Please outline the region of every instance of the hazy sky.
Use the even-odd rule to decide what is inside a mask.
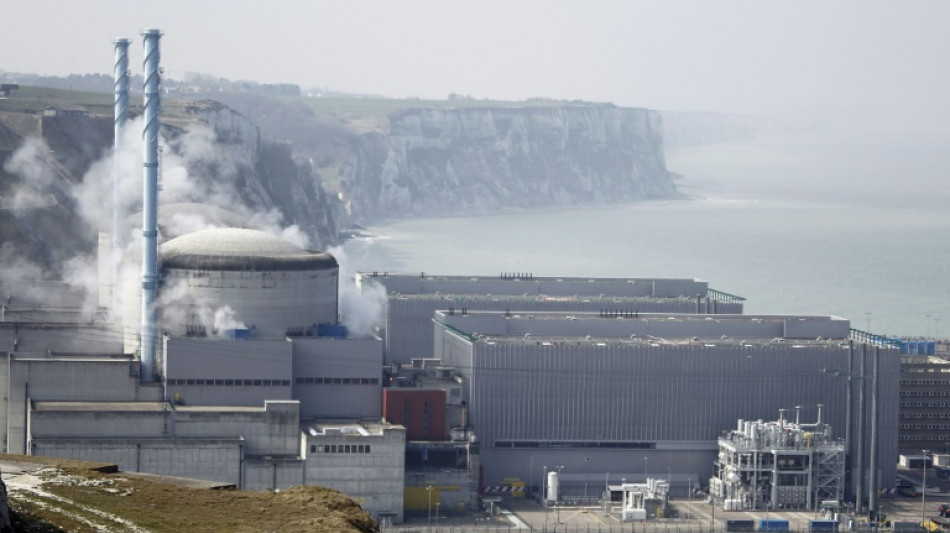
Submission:
[[[950,1],[740,1],[728,0],[572,1],[316,1],[156,0],[151,3],[101,0],[32,0],[7,4],[0,24],[0,70],[51,74],[112,72],[112,38],[133,37],[132,72],[141,73],[141,41],[137,30],[148,27],[163,29],[163,65],[168,75],[179,80],[187,72],[204,72],[231,79],[294,83],[375,94],[444,98],[451,92],[496,99],[521,99],[538,96],[599,101],[661,109],[732,111],[788,116],[827,108],[843,114],[881,106],[885,117],[950,118]]]

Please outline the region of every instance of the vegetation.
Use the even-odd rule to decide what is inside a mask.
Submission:
[[[164,478],[160,480],[122,472],[101,472],[96,464],[41,458],[42,463],[29,475],[38,476],[42,482],[26,490],[11,482],[8,491],[17,531],[54,532],[132,531],[167,532],[261,532],[270,531],[293,532],[372,532],[379,531],[374,521],[351,499],[336,491],[320,487],[297,487],[284,491],[245,491],[193,488]],[[20,456],[0,456],[5,461],[14,457],[19,462],[37,459]]]

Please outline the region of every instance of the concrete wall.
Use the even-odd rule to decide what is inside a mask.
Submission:
[[[254,340],[229,340],[178,338],[166,338],[164,374],[169,399],[188,405],[206,406],[217,405],[240,406],[259,406],[266,400],[290,400],[292,396],[292,342],[285,340],[270,341]]]
[[[210,408],[198,408],[180,407],[176,409],[174,419],[174,434],[178,437],[206,437],[231,435],[244,437],[245,443],[245,453],[250,456],[260,455],[291,456],[298,455],[300,446],[299,403],[295,401],[266,401],[265,409],[217,410]]]
[[[339,490],[349,495],[373,516],[380,512],[397,512],[395,522],[402,522],[405,472],[405,429],[397,426],[382,429],[382,433],[366,435],[335,433],[314,436],[307,434],[306,477],[307,485],[319,485]],[[330,446],[350,446],[350,452],[331,452]],[[358,446],[369,446],[369,453],[360,453]]]
[[[209,329],[208,313],[226,306],[232,309],[234,319],[249,328],[254,326],[259,339],[282,339],[288,335],[288,328],[301,328],[305,330],[319,323],[336,323],[338,315],[338,269],[303,271],[199,271],[179,269],[165,269],[164,285],[168,287],[187,286],[187,311],[183,320],[161,324],[163,328],[177,336],[185,336],[187,326],[205,326],[207,335],[214,335]]]
[[[32,455],[66,458],[101,462],[116,463],[121,470],[149,473],[231,483],[240,486],[241,476],[240,472],[242,443],[240,439],[152,439],[144,436],[140,438],[34,438],[32,449]]]
[[[329,417],[379,418],[381,414],[382,341],[377,339],[294,338],[293,343],[293,397],[301,402],[301,418]]]
[[[153,387],[140,387],[138,381],[138,363],[128,357],[105,358],[29,356],[17,354],[7,354],[0,371],[0,382],[6,402],[4,410],[4,424],[0,426],[0,434],[7,453],[26,453],[26,442],[27,398],[36,401],[134,401],[140,399],[153,399],[160,389]]]
[[[249,490],[266,490],[285,489],[295,486],[304,485],[304,460],[297,458],[286,458],[254,457],[245,459],[245,479],[242,488]]]
[[[117,330],[103,326],[64,324],[20,324],[0,322],[0,352],[10,352],[28,354],[78,354],[124,354],[122,334]]]

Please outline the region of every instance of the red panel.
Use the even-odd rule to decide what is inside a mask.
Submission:
[[[407,441],[443,441],[447,439],[446,422],[446,396],[445,391],[395,388],[384,388],[382,405],[384,418],[391,423],[404,425],[407,430]]]

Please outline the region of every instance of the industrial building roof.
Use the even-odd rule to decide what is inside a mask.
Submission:
[[[289,271],[338,269],[336,258],[326,252],[306,250],[262,231],[239,228],[213,228],[187,234],[164,243],[161,248],[161,263],[163,268],[220,271]]]
[[[132,412],[159,412],[168,410],[169,406],[164,402],[87,402],[79,401],[75,402],[61,401],[38,401],[33,403],[33,410],[38,411],[94,411],[117,412],[121,411]]]
[[[435,321],[479,343],[522,343],[546,345],[589,343],[616,345],[695,345],[712,346],[720,344],[741,345],[756,345],[788,342],[795,345],[821,345],[846,343],[850,336],[850,321],[836,317],[787,315],[705,315],[662,313],[584,313],[544,312],[516,313],[493,311],[476,311],[463,314],[457,312],[435,311]]]

